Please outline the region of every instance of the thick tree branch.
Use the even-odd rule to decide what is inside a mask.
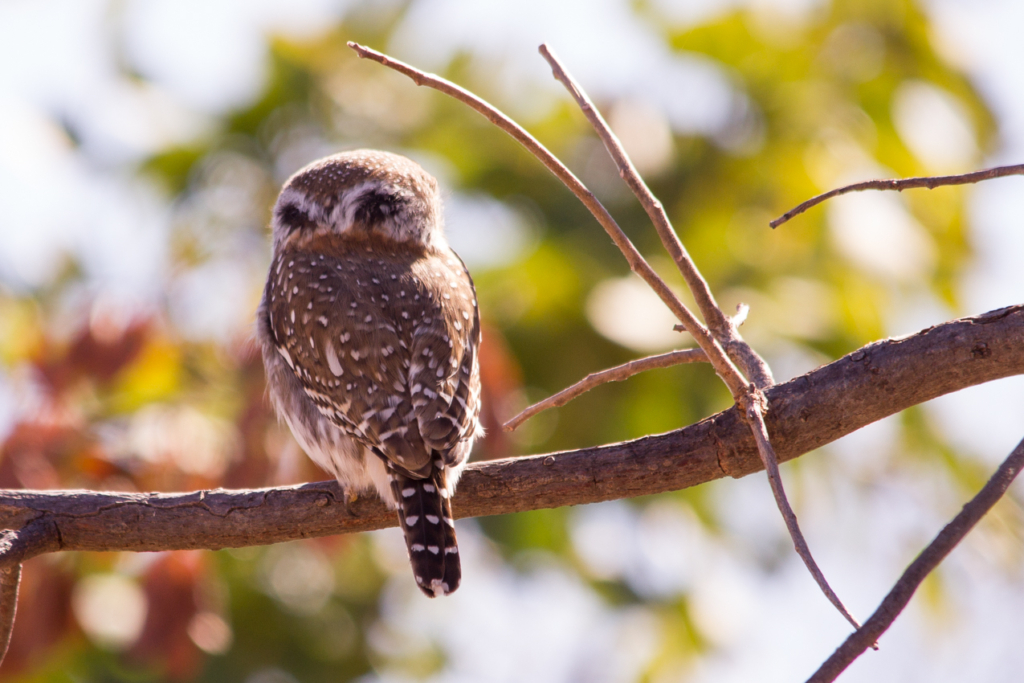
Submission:
[[[1001,465],[982,489],[918,556],[904,572],[872,616],[835,651],[809,679],[807,683],[831,683],[858,657],[866,651],[890,626],[907,605],[921,583],[963,539],[1000,499],[1024,466],[1024,440],[1022,440]]]
[[[17,530],[29,523],[53,525],[60,550],[141,551],[248,546],[394,526],[397,518],[374,497],[360,498],[346,507],[341,489],[332,481],[298,486],[244,491],[220,490],[170,494],[134,494],[79,491],[0,491],[0,526]],[[879,341],[766,392],[772,408],[765,420],[780,462],[791,460],[870,423],[914,405],[963,388],[1024,372],[1024,304],[942,324],[901,339]],[[681,430],[622,443],[553,454],[478,463],[468,467],[454,501],[456,515],[463,518],[580,504],[678,490],[726,476],[741,477],[763,468],[747,423],[734,407]]]
[[[958,175],[915,177],[899,179],[882,179],[859,182],[831,190],[808,199],[769,223],[770,227],[775,228],[813,207],[831,198],[854,192],[870,190],[891,190],[901,192],[907,189],[932,189],[939,187],[977,183],[986,180],[1014,175],[1024,175],[1024,164],[996,167]]]

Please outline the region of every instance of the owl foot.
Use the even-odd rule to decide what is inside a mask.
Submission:
[[[359,498],[358,492],[354,492],[346,489],[343,496],[343,504],[348,515],[354,517],[360,516],[355,511],[353,506]]]

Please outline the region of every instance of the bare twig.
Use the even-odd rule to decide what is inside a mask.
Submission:
[[[773,383],[769,367],[740,336],[732,322],[719,307],[708,285],[679,238],[661,203],[645,183],[616,136],[581,86],[573,78],[546,44],[542,44],[538,50],[551,66],[554,78],[564,85],[601,139],[616,165],[620,176],[640,202],[654,225],[662,243],[685,280],[705,321],[715,338],[721,343],[732,359],[742,366],[748,378],[759,388],[764,389]]]
[[[13,629],[16,613],[22,566],[21,564],[16,564],[0,569],[0,662],[2,662],[8,650]]]
[[[855,629],[860,628],[859,624],[831,588],[817,564],[799,527],[797,519],[785,493],[775,452],[771,444],[763,417],[764,407],[753,402],[746,408],[746,417],[757,443],[758,453],[765,468],[773,494],[794,544],[795,549],[821,590],[827,598]]]
[[[504,431],[511,431],[517,428],[525,421],[547,409],[563,406],[584,393],[604,383],[622,381],[637,374],[653,369],[665,368],[680,364],[699,362],[707,362],[707,357],[701,349],[685,349],[634,360],[621,365],[587,375],[584,379],[565,389],[525,409],[503,425]]]
[[[10,643],[16,613],[22,566],[22,562],[36,555],[61,549],[56,527],[49,520],[38,519],[17,530],[4,530],[0,539],[0,662],[2,662]]]
[[[716,372],[724,381],[737,402],[741,402],[746,393],[746,382],[713,335],[689,310],[646,261],[603,205],[567,167],[545,147],[524,129],[492,105],[466,90],[434,74],[429,74],[374,50],[350,41],[348,45],[362,58],[368,58],[407,76],[418,85],[425,85],[444,93],[468,105],[510,135],[536,157],[568,188],[573,192],[595,217],[625,256],[630,267],[648,284],[686,328],[700,347],[704,350]]]
[[[996,167],[958,175],[917,177],[901,179],[883,179],[860,182],[837,188],[808,199],[769,223],[773,229],[813,207],[831,198],[849,193],[870,190],[892,190],[900,192],[904,190],[920,188],[931,189],[938,187],[971,184],[990,179],[1015,175],[1024,175],[1024,164]]]
[[[922,582],[961,541],[1002,496],[1024,466],[1024,439],[1011,453],[981,490],[917,557],[906,570],[872,616],[835,651],[809,679],[807,683],[829,683],[837,678],[844,670],[887,630],[906,606]]]
[[[568,72],[548,45],[543,43],[538,50],[551,67],[554,78],[566,88],[601,139],[619,170],[620,176],[640,202],[653,223],[664,246],[682,274],[708,327],[720,337],[729,324],[727,318],[718,306],[708,285],[690,257],[675,231],[661,203],[645,183],[616,136],[583,89]]]

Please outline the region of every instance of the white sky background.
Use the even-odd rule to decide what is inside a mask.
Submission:
[[[0,246],[0,283],[19,291],[52,278],[63,254],[75,254],[87,273],[87,289],[130,307],[154,306],[170,285],[167,257],[170,216],[166,198],[130,177],[131,163],[167,145],[202,133],[215,115],[255,98],[264,79],[267,32],[309,35],[344,12],[345,1],[160,0],[113,3],[97,0],[9,0],[0,3]],[[584,566],[595,576],[622,577],[643,595],[690,591],[697,625],[713,649],[677,671],[679,681],[800,681],[845,637],[845,625],[820,596],[799,561],[787,554],[770,576],[754,567],[786,540],[765,481],[753,477],[716,486],[727,533],[711,538],[683,507],[638,511],[621,503],[582,507],[574,513],[573,540]],[[439,68],[458,50],[471,49],[484,67],[504,61],[496,88],[524,94],[518,114],[527,118],[562,94],[535,48],[547,40],[593,93],[644,93],[675,130],[714,135],[738,95],[711,61],[674,55],[620,1],[483,3],[470,0],[422,0],[387,49],[428,69]],[[466,525],[467,579],[458,594],[445,601],[424,601],[403,589],[408,568],[401,563],[375,643],[386,652],[396,632],[447,633],[441,644],[457,654],[439,680],[629,680],[656,647],[658,626],[644,611],[611,609],[554,560],[539,557],[524,574],[515,574],[488,554],[486,540]],[[808,537],[827,575],[858,616],[870,613],[909,559],[907,547],[921,547],[960,506],[962,496],[925,477],[890,480],[883,491],[862,491],[854,482],[886,468],[893,425],[882,422],[845,439],[832,450],[840,465],[829,472],[811,462],[785,471]],[[1024,662],[1018,636],[1024,629],[1024,572],[984,529],[953,554],[943,571],[957,619],[944,619],[915,602],[882,642],[882,651],[866,655],[842,680],[1017,681]],[[999,119],[1003,145],[987,165],[1024,160],[1024,43],[1020,43],[1024,6],[1014,0],[930,0],[941,50],[970,72]],[[977,260],[963,284],[965,311],[948,311],[930,298],[907,300],[893,312],[890,333],[906,333],[951,317],[1020,302],[1024,293],[1024,197],[1018,177],[983,184],[970,199]],[[1019,378],[985,385],[932,403],[927,410],[963,451],[991,463],[1002,460],[1019,438],[1024,416],[1024,384]],[[170,286],[180,305],[195,306],[207,298],[193,294],[213,282],[227,294],[192,322],[196,335],[221,338],[250,319],[252,271],[248,264],[219,263]],[[676,22],[696,22],[736,2],[654,2]],[[8,378],[0,377],[0,427],[18,411],[17,397]],[[478,197],[455,198],[469,216],[502,211]],[[61,116],[71,121],[82,146],[76,150],[57,123]],[[793,0],[764,1],[797,15],[810,3]],[[142,83],[122,77],[119,59],[148,79]],[[506,663],[503,677],[486,668],[494,660]],[[515,230],[507,220],[500,233],[515,244]]]

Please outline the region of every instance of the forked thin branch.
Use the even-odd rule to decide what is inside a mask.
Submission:
[[[368,58],[407,76],[418,85],[425,85],[444,93],[468,105],[519,142],[549,169],[563,184],[573,192],[595,217],[625,256],[630,267],[648,284],[686,328],[707,355],[716,372],[727,385],[735,401],[742,402],[747,390],[746,382],[710,331],[693,315],[638,251],[608,211],[575,175],[545,147],[524,129],[492,105],[462,88],[438,76],[426,73],[381,53],[350,41],[348,45],[362,58]]]
[[[835,651],[809,679],[807,683],[829,683],[837,678],[844,670],[887,630],[906,606],[922,582],[962,540],[1003,495],[1024,466],[1024,439],[1011,453],[977,495],[963,507],[962,511],[948,524],[908,567],[871,617]]]
[[[680,364],[699,362],[707,362],[707,357],[701,349],[679,350],[635,360],[601,371],[589,374],[582,380],[537,403],[530,406],[505,423],[502,428],[506,431],[511,431],[517,428],[524,422],[539,413],[551,408],[563,406],[584,393],[603,384],[610,382],[622,381],[637,374],[653,369],[665,368]]]
[[[645,184],[617,138],[580,85],[576,82],[546,45],[542,45],[539,50],[551,67],[554,75],[569,91],[604,143],[624,180],[644,207],[656,228],[663,244],[678,267],[716,338],[746,370],[752,382],[746,395],[738,402],[757,443],[759,455],[767,471],[771,488],[796,550],[825,596],[856,629],[859,625],[831,588],[817,564],[801,531],[795,514],[786,496],[779,471],[777,458],[769,439],[763,416],[769,406],[762,390],[773,383],[769,367],[739,335],[735,324],[724,314],[715,301],[706,282],[689,256],[674,230],[662,205]]]
[[[689,273],[697,281],[691,287],[697,300],[710,311],[706,315],[719,322],[717,326],[735,354],[737,347],[747,349],[745,365],[753,365],[752,374],[756,381],[748,383],[725,353],[718,336],[714,335],[695,318],[654,271],[599,201],[553,154],[515,122],[481,98],[446,80],[420,70],[353,42],[348,45],[362,57],[372,59],[410,77],[419,85],[428,85],[469,105],[520,142],[555,174],[587,207],[610,235],[630,265],[652,288],[673,312],[705,353],[717,373],[730,390],[736,403],[747,416],[751,410],[759,413],[756,421],[745,418],[757,439],[759,423],[766,439],[762,414],[767,404],[760,386],[770,386],[772,382],[768,368],[739,337],[735,327],[717,306],[707,286],[680,243],[660,204],[642,181],[620,144],[582,90],[543,45],[541,51],[552,67],[556,76],[578,100],[605,143],[619,167],[620,173],[641,200],[658,228],[663,240],[685,276]],[[810,554],[785,495],[780,477],[770,478],[773,491],[793,538],[794,545],[829,599],[851,623],[857,625],[828,585]],[[774,450],[770,447],[758,449],[766,464],[778,470]]]
[[[813,207],[831,198],[854,192],[870,190],[892,190],[900,192],[904,190],[920,188],[931,189],[938,187],[971,184],[990,179],[1015,175],[1024,175],[1024,164],[996,167],[958,175],[917,177],[898,179],[883,179],[859,182],[831,190],[808,199],[769,223],[770,227],[775,228]]]
[[[620,176],[636,197],[650,218],[664,247],[675,263],[693,296],[701,315],[714,336],[734,361],[739,363],[750,380],[761,390],[773,384],[771,373],[767,365],[750,346],[743,341],[730,318],[719,307],[708,285],[679,238],[662,204],[645,183],[617,137],[583,89],[573,78],[546,44],[542,44],[538,49],[551,67],[554,76],[570,93],[602,141],[617,167]]]

